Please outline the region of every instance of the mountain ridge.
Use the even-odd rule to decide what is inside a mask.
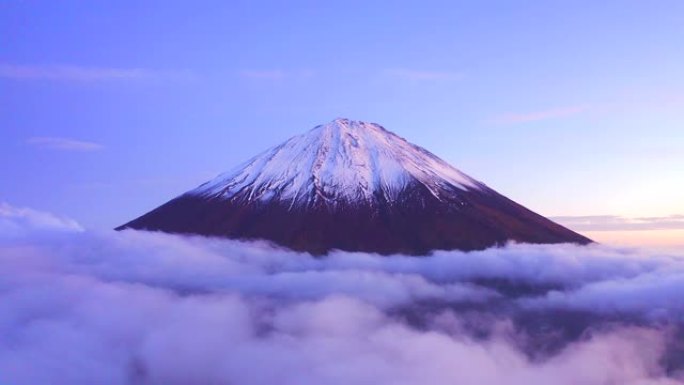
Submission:
[[[338,118],[327,124],[317,126],[261,153],[229,172],[219,176],[116,229],[130,228],[246,239],[266,239],[286,247],[315,254],[324,254],[333,249],[391,254],[398,253],[421,255],[437,249],[475,250],[504,244],[510,241],[532,243],[591,243],[588,239],[525,208],[450,165],[427,150],[411,143],[377,124]]]
[[[214,179],[189,192],[201,196],[221,196],[228,199],[244,188],[251,190],[250,199],[262,197],[264,193],[278,191],[280,199],[292,198],[295,203],[299,195],[306,190],[318,191],[322,199],[328,197],[350,201],[371,198],[376,191],[384,192],[389,200],[396,200],[396,191],[401,189],[409,180],[418,180],[436,194],[435,180],[443,180],[461,188],[481,188],[480,183],[462,173],[428,151],[407,141],[377,124],[354,121],[343,118],[338,118],[327,124],[315,127],[304,134],[296,136],[254,157],[237,168]]]

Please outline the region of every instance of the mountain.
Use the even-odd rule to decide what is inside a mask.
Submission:
[[[590,240],[521,206],[451,166],[428,151],[405,140],[377,124],[341,119],[337,119],[327,124],[318,126],[260,154],[238,167],[172,200],[117,229],[129,228],[245,239],[265,239],[295,250],[323,254],[333,249],[391,254],[398,253],[421,255],[437,249],[475,250],[503,244],[509,241],[529,243],[571,243],[588,244]]]

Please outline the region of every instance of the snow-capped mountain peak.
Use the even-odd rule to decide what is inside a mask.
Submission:
[[[232,171],[221,175],[187,194],[198,196],[227,199],[267,200],[276,199],[295,205],[303,203],[322,202],[329,204],[342,202],[369,201],[379,194],[391,203],[410,181],[421,183],[438,199],[445,189],[473,190],[485,188],[483,184],[469,177],[426,150],[410,143],[377,124],[338,118],[328,123],[315,127],[304,134],[296,136],[256,156]]]
[[[224,237],[247,240],[262,239],[293,249],[320,255],[336,249],[387,254],[403,253],[425,255],[434,250],[474,250],[504,244],[509,241],[532,243],[591,243],[589,239],[571,231],[531,211],[462,173],[434,155],[375,124],[340,118],[312,129],[258,155],[237,168],[184,194],[121,226],[119,230],[131,228]]]

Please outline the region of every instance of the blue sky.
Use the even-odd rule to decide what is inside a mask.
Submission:
[[[547,216],[664,217],[684,212],[684,71],[684,2],[678,1],[338,1],[96,1],[0,1],[0,201],[66,214],[88,227],[108,228],[121,224],[291,136],[339,116],[376,122],[424,147],[507,196]]]

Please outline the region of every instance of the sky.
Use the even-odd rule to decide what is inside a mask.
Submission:
[[[0,1],[0,202],[63,214],[88,228],[107,229],[121,224],[294,135],[338,117],[375,122],[440,156],[456,167],[529,208],[591,236],[614,243],[684,243],[684,204],[680,192],[684,186],[684,2],[678,1],[390,1],[202,1]]]

